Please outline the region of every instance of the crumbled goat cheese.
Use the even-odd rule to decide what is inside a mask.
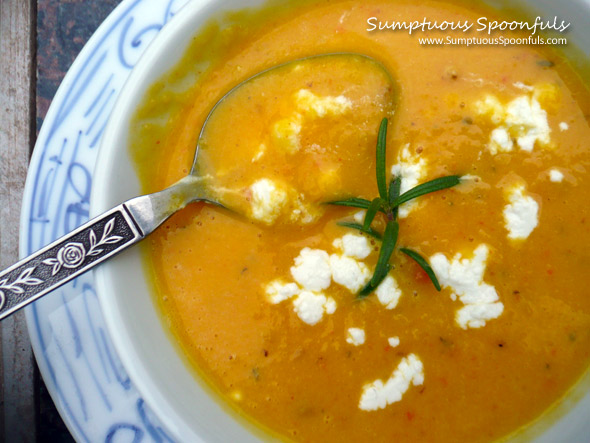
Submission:
[[[325,312],[330,315],[334,313],[336,311],[337,305],[336,301],[331,297],[328,297],[325,304],[324,305]]]
[[[561,122],[560,121],[559,126],[560,131],[565,131],[569,129],[569,125],[565,122]]]
[[[342,238],[338,238],[333,241],[333,246],[337,249],[341,250],[345,256],[360,259],[364,259],[373,251],[369,241],[365,236],[354,234],[345,234]]]
[[[308,90],[302,89],[293,95],[297,111],[293,112],[290,116],[280,119],[273,124],[271,132],[272,139],[275,145],[292,154],[298,152],[301,148],[301,134],[304,117],[313,118],[320,118],[329,115],[340,115],[352,108],[352,102],[347,98],[341,95],[336,97],[328,96],[324,97],[320,97]]]
[[[365,332],[363,329],[357,328],[349,328],[347,332],[347,335],[346,342],[355,346],[359,346],[365,343]]]
[[[400,341],[399,337],[395,336],[396,337],[392,337],[388,338],[388,342],[390,346],[394,348],[400,345]]]
[[[300,251],[300,255],[294,259],[295,265],[290,268],[291,274],[297,283],[298,283],[305,289],[311,291],[321,291],[326,289],[330,286],[331,282],[332,273],[330,265],[330,258],[327,252],[322,250],[306,248]]]
[[[482,115],[487,115],[493,123],[497,125],[503,122],[505,114],[504,106],[502,104],[495,96],[487,94],[484,99],[476,102],[475,107],[477,112]]]
[[[476,175],[470,174],[466,174],[460,177],[461,182],[471,181],[475,181],[476,182],[480,180],[480,177]]]
[[[499,317],[503,311],[503,303],[499,302],[499,297],[494,287],[483,281],[488,253],[488,245],[482,244],[475,249],[472,260],[463,257],[459,252],[450,262],[443,253],[438,253],[430,257],[430,263],[442,287],[451,289],[454,297],[458,297],[465,306],[456,312],[455,320],[462,329],[484,327],[487,321]]]
[[[422,385],[424,381],[423,363],[415,354],[411,354],[402,360],[391,376],[384,384],[382,380],[377,380],[369,384],[365,385],[359,402],[359,409],[367,411],[372,411],[385,408],[388,405],[392,404],[401,400],[403,395],[409,388],[412,383],[415,386]]]
[[[280,280],[274,280],[266,286],[266,290],[265,291],[268,296],[269,301],[273,304],[277,304],[292,297],[300,292],[300,289],[297,284],[293,283],[285,283]]]
[[[277,219],[281,212],[287,201],[287,193],[283,190],[277,187],[275,183],[268,179],[260,179],[251,185],[250,188],[252,194],[251,205],[251,217],[264,223],[271,224]]]
[[[535,143],[545,146],[550,143],[550,129],[547,118],[547,114],[533,93],[533,96],[525,95],[515,98],[504,106],[495,96],[489,95],[475,104],[477,113],[489,116],[492,122],[499,126],[491,132],[488,148],[493,156],[499,152],[509,152],[513,150],[514,140],[521,150],[528,152],[533,150]]]
[[[401,176],[401,180],[400,193],[403,193],[418,185],[420,181],[424,176],[426,172],[426,163],[425,159],[411,153],[409,148],[409,144],[406,144],[401,150],[398,155],[398,162],[392,166],[391,173],[396,177]],[[415,200],[414,200],[400,205],[398,215],[401,219],[407,217],[410,212],[418,206]]]
[[[356,222],[360,224],[363,223],[366,213],[366,211],[365,210],[361,210],[354,214],[353,218],[355,221]]]
[[[375,292],[380,303],[388,309],[388,310],[393,309],[397,306],[400,296],[401,298],[402,293],[398,286],[396,281],[391,275],[387,275],[386,277],[377,288]]]
[[[463,329],[472,328],[477,328],[485,326],[486,321],[497,318],[502,314],[504,307],[500,301],[496,303],[478,304],[468,304],[456,312],[456,321]],[[495,294],[495,289],[490,286],[494,292]]]
[[[321,210],[316,207],[305,202],[305,195],[301,193],[292,202],[292,206],[293,208],[290,215],[290,220],[293,222],[299,222],[303,224],[308,224],[316,220],[321,214]]]
[[[302,117],[299,113],[295,113],[291,116],[280,120],[274,123],[271,133],[272,139],[275,145],[292,154],[299,151],[301,148],[300,134],[302,129]]]
[[[503,213],[505,222],[505,226],[508,231],[508,238],[516,240],[519,239],[526,239],[538,224],[538,217],[539,205],[532,197],[524,194],[524,187],[519,185],[512,189],[508,196],[509,204],[505,206]]]
[[[556,169],[551,169],[549,172],[550,180],[551,182],[555,182],[558,183],[563,181],[564,176],[562,172]]]
[[[500,127],[493,130],[490,135],[490,149],[494,155],[496,152],[508,152],[512,151],[513,147],[513,142],[511,137],[507,129],[503,127]]]
[[[291,223],[308,224],[313,222],[322,215],[322,207],[305,202],[307,197],[302,193],[297,194],[295,189],[285,184],[279,184],[267,178],[256,181],[249,189],[251,195],[250,206],[252,218],[270,225],[273,224],[283,213]]]
[[[515,99],[507,105],[506,110],[505,124],[517,135],[517,143],[520,148],[527,152],[531,152],[536,141],[543,145],[547,145],[550,141],[550,130],[547,119],[547,113],[542,108],[537,99],[524,96]]]
[[[324,313],[331,314],[336,310],[336,303],[333,298],[329,297],[328,298],[323,294],[310,291],[301,291],[293,301],[294,311],[302,321],[310,325],[316,325],[323,317]]]
[[[331,96],[321,97],[306,89],[301,89],[296,94],[296,104],[299,111],[308,113],[316,117],[324,117],[329,114],[334,115],[340,115],[352,108],[352,102],[346,97],[341,95],[336,97]]]
[[[349,290],[354,293],[358,292],[369,280],[371,277],[371,273],[365,264],[350,257],[333,254],[330,257],[329,261],[332,277],[335,282],[345,287]]]

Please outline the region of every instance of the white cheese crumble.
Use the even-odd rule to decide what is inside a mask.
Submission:
[[[527,85],[521,82],[517,82],[513,83],[513,86],[519,89],[529,91],[533,91],[534,89],[534,87]]]
[[[395,336],[393,337],[388,338],[388,342],[390,346],[394,348],[400,345],[400,341],[399,337]]]
[[[324,117],[329,114],[334,115],[340,115],[352,108],[352,102],[347,97],[340,95],[335,97],[331,96],[320,97],[306,89],[301,89],[296,94],[296,104],[299,111],[308,113],[316,117]]]
[[[341,250],[345,256],[360,259],[364,259],[372,252],[372,248],[368,239],[364,236],[356,234],[345,234],[342,238],[338,238],[333,241],[333,246],[337,249]]]
[[[564,175],[562,172],[557,169],[551,169],[549,172],[550,181],[553,182],[559,183],[563,181]]]
[[[515,98],[504,106],[494,95],[489,95],[475,104],[477,112],[482,115],[488,115],[493,123],[499,126],[491,132],[488,148],[492,155],[502,152],[509,152],[513,150],[515,141],[520,149],[527,152],[532,152],[536,142],[543,146],[550,144],[550,129],[547,118],[547,114],[534,94],[532,96],[524,95]]]
[[[490,143],[489,147],[491,152],[495,154],[498,152],[508,152],[512,151],[513,147],[513,142],[511,137],[507,129],[503,127],[500,127],[493,130],[490,135]]]
[[[365,343],[365,332],[363,329],[357,328],[349,328],[347,331],[347,335],[346,342],[355,346],[359,346]]]
[[[349,290],[354,293],[358,292],[369,280],[371,277],[371,272],[365,264],[350,257],[333,254],[330,257],[329,261],[332,277],[335,282],[345,287]]]
[[[300,251],[300,255],[294,259],[295,265],[290,268],[291,274],[297,283],[298,283],[305,289],[311,291],[321,291],[328,288],[331,283],[332,272],[330,265],[330,258],[327,252],[322,250],[306,248]]]
[[[336,303],[334,299],[323,294],[310,291],[301,291],[293,301],[294,311],[302,321],[310,325],[316,325],[323,317],[324,313],[331,314],[335,312],[336,308]]]
[[[301,148],[300,135],[302,128],[302,117],[299,113],[295,113],[291,116],[280,120],[274,123],[271,133],[272,139],[275,145],[292,154],[299,151]]]
[[[512,189],[508,196],[509,204],[505,206],[503,213],[505,222],[505,226],[508,231],[508,238],[515,240],[520,240],[528,238],[528,237],[538,224],[538,217],[539,205],[531,196],[525,195],[523,186],[519,185]]]
[[[560,122],[559,124],[559,128],[562,132],[567,130],[569,129],[569,125],[565,122]]]
[[[271,180],[264,178],[257,181],[250,186],[250,190],[252,194],[251,205],[251,217],[256,220],[269,224],[273,223],[277,219],[281,212],[287,201],[287,193],[281,189]]]
[[[297,284],[293,283],[285,283],[280,280],[274,280],[266,286],[266,290],[265,291],[268,297],[269,301],[273,304],[277,304],[292,297],[300,292],[300,289]]]
[[[418,155],[412,154],[409,148],[409,144],[405,144],[398,155],[398,162],[392,166],[391,173],[396,177],[401,176],[401,180],[400,193],[403,193],[418,185],[420,181],[424,176],[426,172],[426,160]],[[398,216],[401,218],[407,217],[410,212],[417,207],[417,202],[415,200],[402,204],[399,208]]]
[[[475,103],[475,107],[477,112],[482,115],[487,115],[493,123],[497,125],[503,122],[505,112],[503,104],[494,96],[489,94],[484,97],[484,100],[480,100]]]
[[[299,222],[303,224],[308,224],[314,221],[321,215],[321,211],[316,207],[305,202],[305,195],[301,193],[293,200],[291,205],[293,209],[290,214],[290,220],[293,222]]]
[[[354,234],[347,234],[342,237],[334,240],[333,246],[345,253],[328,255],[327,251],[305,247],[294,260],[294,264],[290,269],[291,274],[296,283],[292,282],[286,283],[280,279],[273,280],[265,286],[266,299],[273,304],[278,304],[291,298],[295,314],[306,323],[313,325],[320,321],[324,314],[331,314],[336,311],[337,303],[332,297],[326,297],[323,291],[329,288],[332,281],[346,288],[353,293],[357,293],[370,279],[372,274],[367,265],[353,257],[366,258],[372,250],[366,237]],[[387,276],[376,290],[379,301],[388,309],[392,309],[396,306],[401,295],[401,291],[392,276]]]
[[[462,176],[461,175],[460,179],[462,183],[467,182],[478,182],[482,179],[479,176],[471,174],[466,174]]]
[[[366,213],[365,209],[360,211],[356,212],[353,216],[354,221],[360,224],[363,223]]]
[[[412,383],[415,386],[422,385],[424,381],[423,363],[415,354],[411,354],[402,360],[391,376],[385,383],[381,380],[377,380],[364,386],[359,403],[359,409],[367,411],[372,411],[385,408],[387,406],[401,400],[403,395],[409,388]]]
[[[488,246],[482,243],[474,250],[472,259],[463,258],[459,252],[450,262],[443,253],[438,253],[430,257],[430,263],[442,287],[451,289],[453,292],[452,297],[458,297],[465,306],[456,312],[455,320],[462,329],[485,327],[486,321],[497,318],[502,314],[504,308],[494,287],[483,281],[488,253]]]
[[[352,102],[346,97],[341,95],[336,97],[329,96],[321,97],[306,89],[302,89],[293,95],[296,109],[290,116],[280,119],[273,124],[271,132],[271,136],[274,144],[288,153],[292,154],[298,152],[301,148],[301,134],[304,117],[313,118],[320,118],[329,115],[340,115],[352,108]]]
[[[253,183],[246,191],[246,195],[250,194],[250,214],[251,218],[269,225],[274,224],[281,215],[285,215],[290,223],[308,224],[313,222],[322,215],[322,207],[306,202],[306,196],[302,193],[297,194],[295,189],[283,183],[279,183],[267,178],[263,178]]]
[[[380,303],[388,309],[388,310],[393,309],[397,306],[400,296],[401,298],[402,293],[398,286],[396,281],[391,275],[387,275],[386,277],[377,288],[375,292]]]
[[[510,102],[506,108],[505,124],[517,135],[517,144],[523,151],[532,152],[534,145],[537,141],[543,145],[547,145],[550,141],[550,130],[547,118],[547,113],[541,107],[540,103],[534,98],[523,96],[517,98]]]
[[[329,296],[324,304],[325,313],[330,315],[334,313],[336,311],[337,305],[336,301],[331,297],[330,298]]]

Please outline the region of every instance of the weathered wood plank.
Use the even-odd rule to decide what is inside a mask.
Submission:
[[[0,0],[0,104],[2,108],[0,112],[0,268],[7,267],[18,259],[18,233],[20,209],[29,156],[33,145],[34,115],[34,37],[36,4],[34,0]],[[35,374],[33,357],[23,314],[19,313],[0,323],[1,341],[1,355],[0,392],[2,400],[0,407],[0,440],[5,441],[34,442],[36,438]]]

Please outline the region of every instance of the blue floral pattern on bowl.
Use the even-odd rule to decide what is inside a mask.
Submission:
[[[133,67],[150,42],[174,14],[178,13],[189,0],[123,0],[99,28],[81,52],[64,79],[47,114],[33,153],[24,194],[20,230],[20,256],[26,256],[75,228],[88,219],[90,191],[99,142],[111,111]],[[147,441],[164,442],[172,440],[146,405],[126,374],[110,342],[98,303],[92,275],[87,273],[27,308],[26,315],[33,349],[44,380],[63,419],[77,441]],[[55,267],[70,266],[82,252],[75,244],[49,264]]]

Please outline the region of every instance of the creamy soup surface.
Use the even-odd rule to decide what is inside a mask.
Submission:
[[[298,81],[280,74],[219,110],[201,140],[201,173],[211,177],[210,187],[239,207],[242,216],[207,204],[193,204],[174,216],[148,240],[144,252],[163,319],[198,373],[231,405],[271,434],[297,441],[489,442],[523,428],[559,400],[587,369],[590,357],[590,239],[588,121],[590,94],[564,58],[535,46],[421,46],[416,35],[401,31],[367,31],[367,19],[472,21],[495,13],[463,4],[436,2],[326,0],[233,15],[224,26],[211,25],[197,37],[180,64],[150,91],[131,128],[131,148],[146,192],[158,191],[188,174],[201,127],[214,103],[236,84],[267,68],[312,55],[349,51],[374,58],[391,74],[393,80],[378,69],[366,73],[359,60],[301,71]],[[399,239],[390,261],[392,270],[375,291],[361,300],[357,294],[372,276],[382,242],[338,222],[363,223],[364,210],[321,204],[337,198],[359,197],[370,200],[378,196],[375,153],[379,121],[389,117],[387,141],[387,181],[400,176],[402,193],[421,183],[446,175],[462,176],[460,185],[420,197],[399,207]],[[428,260],[443,288],[439,293],[421,267],[401,251],[402,247],[412,248]],[[382,233],[387,219],[379,213],[371,227]]]

